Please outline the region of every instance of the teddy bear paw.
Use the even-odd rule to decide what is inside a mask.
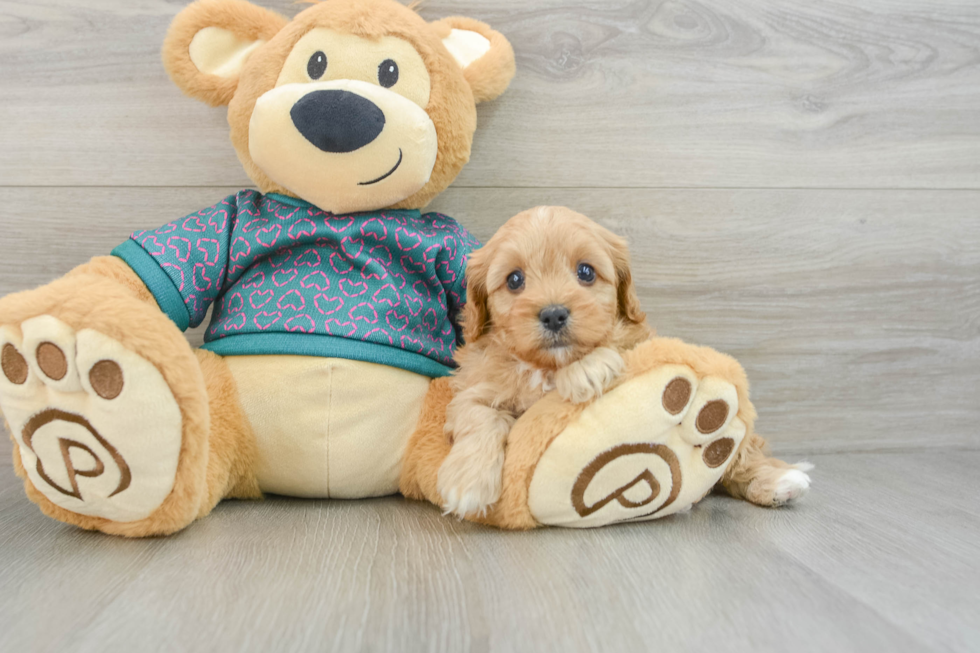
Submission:
[[[161,373],[149,362],[102,333],[89,329],[75,330],[53,316],[40,315],[15,326],[0,326],[0,406],[15,440],[29,482],[52,503],[71,512],[123,522],[136,521],[149,515],[165,500],[173,488],[181,445],[181,411]]]
[[[721,377],[699,376],[687,365],[664,365],[627,380],[586,407],[580,416],[555,438],[537,464],[529,487],[528,502],[532,515],[539,523],[575,527],[594,527],[616,522],[652,519],[685,510],[706,495],[720,479],[745,436],[746,426],[738,416],[738,395],[736,386]]]

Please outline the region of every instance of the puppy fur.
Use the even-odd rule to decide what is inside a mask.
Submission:
[[[642,312],[631,276],[627,242],[582,215],[564,207],[537,207],[512,217],[484,247],[470,255],[467,272],[467,302],[462,318],[466,345],[457,352],[458,370],[452,381],[454,397],[447,409],[446,430],[454,445],[439,471],[438,486],[446,512],[462,516],[484,513],[500,496],[505,443],[516,418],[552,389],[572,403],[586,403],[611,388],[623,367],[622,354],[653,335]],[[542,311],[555,307],[568,311],[561,329],[547,329]],[[518,271],[524,280],[518,289],[509,288],[508,278]],[[579,272],[583,264],[594,270],[594,280],[582,279]]]

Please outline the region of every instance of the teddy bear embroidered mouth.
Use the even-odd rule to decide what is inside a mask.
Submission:
[[[401,164],[403,159],[403,152],[401,148],[399,148],[399,155],[398,160],[394,166],[386,173],[379,177],[370,181],[363,182],[359,182],[358,185],[364,186],[368,185],[372,185],[381,181],[382,181],[392,175],[398,168]]]
[[[383,132],[386,122],[384,111],[365,97],[348,91],[335,89],[315,91],[307,94],[294,104],[289,114],[295,127],[306,139],[322,151],[332,153],[348,153],[353,152],[371,143]],[[396,171],[403,161],[403,150],[399,146],[397,163],[385,173],[368,181],[357,182],[359,186],[373,185],[389,177]]]
[[[414,194],[428,182],[436,161],[438,141],[434,124],[424,109],[408,98],[370,82],[351,79],[338,79],[323,82],[290,83],[276,87],[258,97],[250,120],[248,147],[252,160],[272,180],[323,210],[335,213],[357,212],[395,204]]]

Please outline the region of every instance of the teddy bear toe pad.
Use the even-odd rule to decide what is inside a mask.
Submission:
[[[181,415],[177,402],[159,371],[151,363],[101,333],[90,329],[75,331],[56,318],[44,314],[16,326],[0,326],[0,407],[11,429],[30,483],[52,503],[72,512],[122,522],[135,521],[150,515],[169,495],[174,485],[181,443]]]
[[[586,408],[579,419],[557,436],[539,461],[529,487],[528,503],[532,514],[539,523],[570,527],[594,527],[622,521],[654,519],[686,509],[702,498],[718,482],[746,433],[745,424],[737,417],[738,399],[735,386],[715,376],[698,378],[688,366],[666,365],[629,380]]]

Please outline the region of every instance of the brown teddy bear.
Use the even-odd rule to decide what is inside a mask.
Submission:
[[[514,54],[506,38],[474,19],[450,18],[430,23],[394,0],[325,0],[290,20],[241,0],[199,0],[179,13],[164,44],[164,62],[173,80],[186,94],[214,105],[227,105],[232,144],[257,190],[245,190],[156,230],[136,232],[109,257],[97,257],[47,286],[0,299],[0,405],[15,443],[14,464],[29,497],[50,517],[88,529],[130,536],[169,534],[204,516],[223,498],[258,498],[265,492],[308,497],[370,497],[400,492],[440,504],[435,476],[450,447],[443,428],[454,349],[461,340],[457,316],[465,300],[465,257],[479,244],[452,218],[419,210],[450,184],[469,158],[478,104],[502,94],[514,73]],[[800,496],[809,481],[803,472],[763,454],[743,371],[732,358],[673,340],[654,338],[628,354],[622,385],[595,402],[573,406],[550,394],[516,422],[507,454],[501,500],[482,521],[508,529],[544,525],[588,526],[658,517],[689,507],[720,481],[731,494],[768,506]],[[181,332],[202,322],[209,307],[213,313],[202,350],[191,349]]]

